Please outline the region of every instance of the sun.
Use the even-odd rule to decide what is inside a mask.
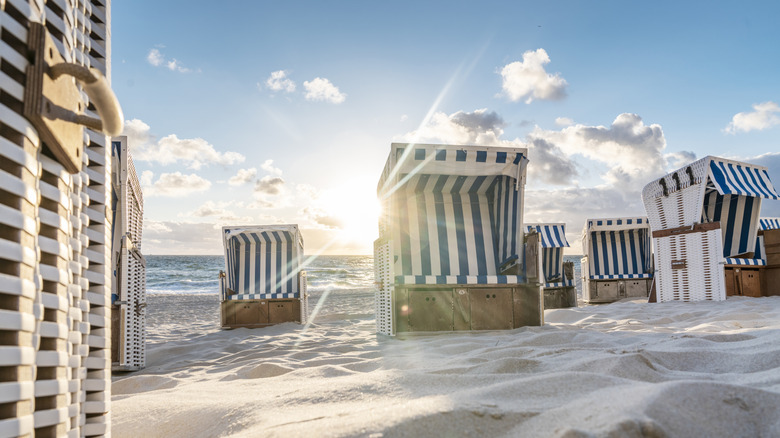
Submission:
[[[378,220],[381,210],[380,202],[378,201],[374,187],[375,183],[373,181],[369,184],[352,184],[339,187],[329,188],[322,192],[317,204],[318,209],[326,214],[329,220],[338,227],[337,234],[340,245],[348,246],[359,249],[363,254],[371,254],[373,250],[373,242],[378,236]]]

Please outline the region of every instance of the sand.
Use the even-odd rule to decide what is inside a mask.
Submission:
[[[324,302],[313,324],[307,327],[289,323],[261,329],[219,330],[217,296],[149,295],[147,369],[113,377],[112,434],[117,437],[322,436],[419,437],[423,436],[658,437],[780,437],[780,298],[730,298],[724,302],[649,304],[639,300],[626,300],[612,304],[545,311],[546,326],[505,331],[445,334],[394,339],[374,334],[373,293],[337,291],[313,295],[310,303]]]

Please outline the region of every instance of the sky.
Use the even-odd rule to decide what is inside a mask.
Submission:
[[[228,225],[298,223],[302,231],[307,254],[372,254],[373,241],[378,237],[376,187],[393,141],[528,147],[529,163],[524,216],[526,222],[566,222],[570,254],[581,254],[581,230],[587,218],[646,216],[640,194],[645,184],[694,160],[710,155],[733,158],[769,167],[771,177],[780,187],[780,35],[778,2],[642,2],[608,1],[490,2],[242,1],[224,2],[138,0],[112,3],[111,82],[125,115],[125,131],[145,196],[143,249],[146,254],[222,254],[220,227]],[[762,216],[780,216],[780,201],[764,200]]]

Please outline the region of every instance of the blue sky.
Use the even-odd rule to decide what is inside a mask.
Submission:
[[[525,220],[565,222],[573,253],[579,253],[579,234],[586,218],[645,215],[639,194],[644,184],[687,162],[708,155],[731,157],[769,166],[775,182],[780,186],[780,58],[778,54],[780,4],[773,2],[695,3],[669,2],[244,2],[156,1],[112,3],[112,82],[127,119],[126,130],[145,191],[145,253],[221,253],[218,226],[233,224],[300,223],[309,253],[369,254],[376,234],[376,185],[392,141],[418,140],[429,142],[526,146],[530,159]],[[780,216],[780,201],[764,201],[764,216]]]

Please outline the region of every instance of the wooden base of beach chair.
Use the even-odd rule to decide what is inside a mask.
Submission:
[[[495,284],[497,285],[420,285],[396,288],[394,300],[396,333],[411,332],[462,331],[477,330],[504,330],[518,328],[524,326],[538,326],[543,324],[543,307],[539,286]]]
[[[222,319],[221,324],[223,328],[257,328],[287,322],[301,322],[301,303],[299,299],[266,299],[264,300],[235,300],[223,301],[221,304],[221,311]]]
[[[761,291],[761,268],[735,267],[726,266],[724,270],[725,276],[726,296],[743,296],[758,297],[762,296]]]
[[[554,288],[548,288],[544,289],[544,309],[551,309],[575,307],[577,306],[577,298],[576,289],[573,285],[568,287]]]
[[[626,279],[624,280],[584,280],[588,282],[588,294],[583,294],[583,298],[586,303],[593,304],[611,303],[626,298],[648,298],[652,283],[652,279]]]

